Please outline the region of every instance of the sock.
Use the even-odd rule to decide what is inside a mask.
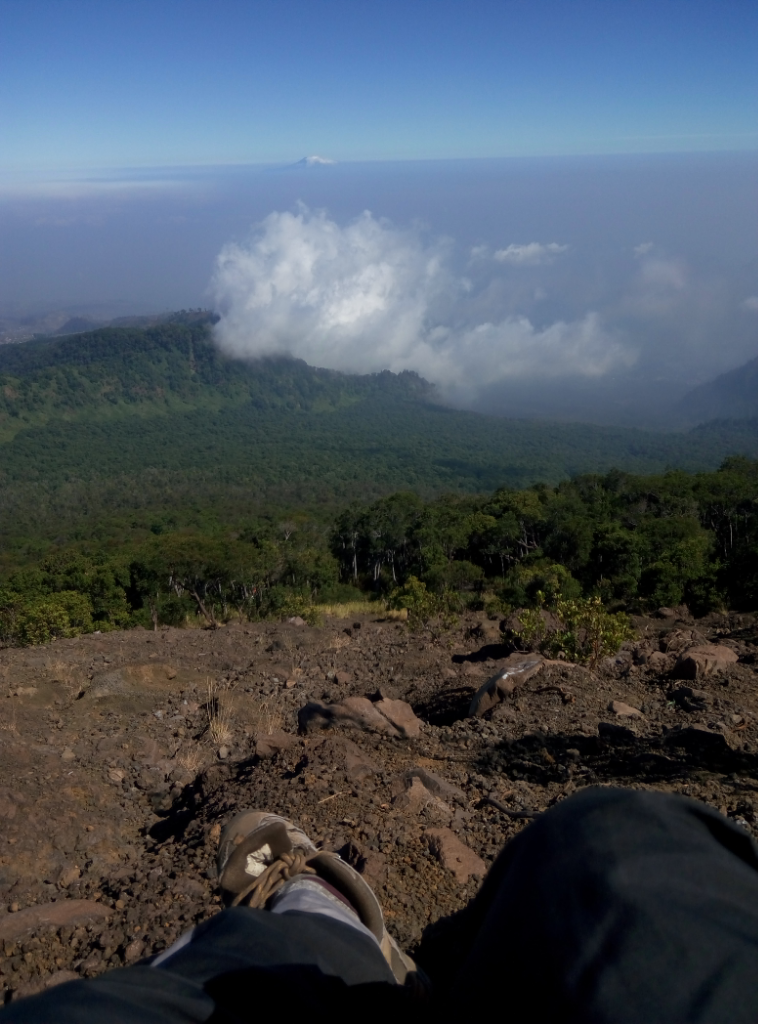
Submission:
[[[282,914],[293,912],[315,913],[332,918],[365,934],[378,944],[376,937],[360,920],[356,912],[345,898],[330,885],[322,880],[308,875],[300,875],[284,884],[271,900],[270,912]]]

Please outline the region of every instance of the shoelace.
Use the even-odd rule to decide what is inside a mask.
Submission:
[[[283,853],[231,901],[231,906],[237,906],[246,901],[245,905],[255,909],[263,907],[274,893],[287,881],[300,874],[317,874],[316,870],[307,864],[307,856],[302,851],[296,851],[290,854]]]

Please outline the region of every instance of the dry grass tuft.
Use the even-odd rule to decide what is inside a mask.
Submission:
[[[328,646],[327,650],[333,650],[337,651],[342,650],[350,645],[350,637],[343,635],[334,636]]]
[[[321,604],[316,606],[317,610],[322,614],[341,619],[346,619],[361,614],[372,614],[376,613],[379,607],[375,602],[365,600],[340,603],[326,604]]]
[[[189,772],[197,774],[206,762],[207,758],[199,747],[192,747],[179,752],[176,756],[176,760],[178,764]]]
[[[216,746],[223,745],[229,741],[232,735],[233,707],[231,695],[231,687],[222,685],[210,678],[207,681],[208,700],[206,705],[209,725],[209,735],[212,743]]]
[[[284,723],[284,716],[278,698],[273,698],[261,700],[254,709],[251,718],[251,723],[254,734],[263,735],[271,735],[275,729],[281,729]]]

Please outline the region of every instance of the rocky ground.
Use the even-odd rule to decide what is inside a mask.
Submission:
[[[758,822],[758,627],[752,617],[723,616],[695,622],[665,611],[658,618],[637,620],[638,639],[594,671],[559,662],[529,664],[501,644],[498,623],[472,620],[439,637],[411,634],[403,623],[366,617],[311,627],[294,623],[237,624],[214,630],[135,631],[85,636],[39,648],[0,651],[0,981],[6,1001],[75,977],[88,977],[159,952],[187,928],[219,910],[213,862],[221,821],[240,807],[266,808],[293,818],[328,849],[340,850],[375,887],[393,935],[412,953],[428,924],[466,904],[502,845],[540,812],[583,786],[617,784],[680,792],[708,802],[752,833]],[[493,678],[477,716],[468,717],[473,696]]]

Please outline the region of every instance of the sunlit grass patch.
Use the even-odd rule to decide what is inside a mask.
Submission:
[[[376,602],[367,600],[358,600],[348,602],[324,604],[320,604],[316,606],[318,611],[322,614],[337,618],[344,619],[363,614],[369,614],[384,613],[382,606]]]

